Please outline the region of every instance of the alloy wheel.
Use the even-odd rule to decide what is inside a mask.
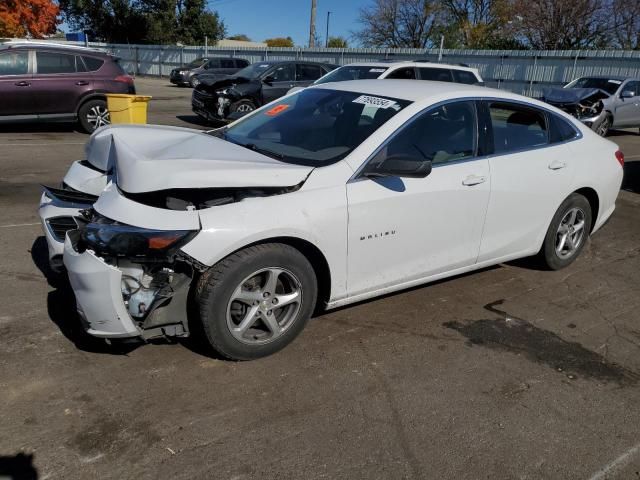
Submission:
[[[99,127],[110,124],[110,117],[109,112],[106,107],[99,105],[94,105],[87,113],[87,121],[95,131]]]
[[[610,116],[607,115],[600,124],[597,129],[597,134],[603,137],[605,137],[607,134],[611,125],[611,120]]]
[[[236,111],[239,112],[245,113],[250,112],[254,110],[253,106],[249,105],[250,104],[243,103],[237,107]]]
[[[559,225],[556,236],[555,250],[558,257],[564,259],[571,257],[580,247],[584,239],[585,223],[585,214],[582,209],[575,207],[568,210],[563,217]]]
[[[235,289],[228,303],[227,310],[227,325],[234,338],[242,343],[254,345],[269,343],[282,336],[295,322],[301,307],[303,292],[301,283],[293,273],[280,267],[270,267],[255,272],[244,279]]]

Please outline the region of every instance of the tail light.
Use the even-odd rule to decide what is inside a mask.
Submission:
[[[114,78],[114,81],[125,83],[130,84],[128,85],[133,85],[134,81],[133,77],[132,77],[128,75],[119,75]]]
[[[624,155],[622,151],[618,150],[615,152],[615,156],[618,162],[620,163],[621,167],[624,167]]]

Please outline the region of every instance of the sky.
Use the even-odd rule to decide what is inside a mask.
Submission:
[[[245,34],[255,41],[262,41],[268,38],[292,36],[295,45],[304,46],[308,45],[311,0],[209,0],[209,7],[219,13],[227,27],[228,35]],[[371,0],[317,0],[316,30],[324,42],[326,27],[327,11],[331,11],[329,36],[342,36],[349,39],[351,31],[358,29],[357,21],[359,8],[371,3]]]

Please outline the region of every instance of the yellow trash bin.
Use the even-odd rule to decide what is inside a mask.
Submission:
[[[107,100],[107,105],[110,115],[110,120],[112,124],[147,124],[147,105],[152,96],[121,94],[106,94]]]

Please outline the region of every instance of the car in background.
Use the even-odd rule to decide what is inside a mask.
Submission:
[[[53,44],[42,42],[9,42],[0,45],[0,122],[37,121],[51,122],[68,121],[77,121],[83,131],[90,133],[102,126],[110,123],[105,94],[110,93],[135,94],[134,79],[125,73],[115,56],[98,50],[81,47]]]
[[[183,66],[173,69],[170,74],[170,83],[180,86],[189,86],[194,87],[200,82],[199,75],[206,74],[220,76],[232,75],[250,64],[247,60],[236,58],[223,58],[213,57],[207,58],[203,57],[195,60]]]
[[[560,88],[548,88],[543,91],[542,100],[572,115],[602,136],[606,136],[611,128],[640,128],[640,79],[624,77],[593,76],[579,78]]]
[[[192,96],[192,111],[204,119],[211,121],[218,121],[227,119],[231,114],[233,118],[238,118],[265,104],[282,97],[293,87],[306,87],[336,67],[335,65],[303,61],[265,61],[252,64],[230,77],[222,79],[214,78],[206,82],[201,76],[201,83],[195,87]]]
[[[314,311],[345,305],[534,254],[554,271],[569,265],[613,213],[623,176],[624,157],[615,144],[599,136],[567,114],[545,103],[503,91],[450,83],[364,80],[317,85],[272,103],[227,126],[207,132],[170,126],[114,125],[94,133],[86,147],[87,160],[73,163],[60,188],[44,191],[39,212],[51,253],[62,256],[82,323],[91,335],[109,339],[148,339],[201,334],[220,355],[245,361],[269,355],[287,346],[302,331]]]
[[[349,64],[337,68],[313,83],[313,85],[317,85],[332,82],[367,79],[395,79],[424,80],[450,82],[483,86],[484,82],[477,69],[466,66],[414,61],[379,61],[377,62],[361,62]],[[299,90],[301,87],[294,87],[289,93]]]

